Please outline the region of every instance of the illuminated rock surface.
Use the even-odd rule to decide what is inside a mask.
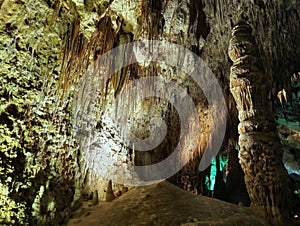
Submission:
[[[179,128],[178,117],[174,108],[164,101],[151,100],[137,104],[129,126],[138,137],[143,138],[149,136],[148,125],[152,116],[162,115],[169,129],[167,136],[161,146],[149,154],[136,153],[128,148],[122,146],[121,135],[116,133],[118,128],[110,120],[111,115],[115,113],[114,97],[133,80],[146,76],[153,75],[175,81],[182,86],[193,99],[197,108],[200,124],[199,136],[192,137],[197,145],[194,158],[180,171],[168,180],[181,188],[199,194],[210,195],[205,181],[210,175],[210,170],[199,172],[198,167],[202,153],[208,143],[212,123],[208,103],[199,87],[183,73],[164,64],[134,65],[117,72],[105,86],[104,92],[99,93],[96,108],[96,118],[75,117],[74,108],[82,109],[88,105],[85,99],[76,106],[74,98],[80,87],[80,79],[95,59],[112,48],[128,42],[143,39],[158,39],[182,45],[197,54],[206,62],[220,82],[228,108],[227,129],[222,155],[229,155],[230,166],[226,167],[228,175],[225,184],[222,172],[218,172],[219,184],[225,185],[214,189],[225,192],[218,197],[234,203],[245,202],[240,195],[247,193],[243,181],[243,173],[238,163],[236,146],[238,138],[237,129],[238,120],[235,102],[229,91],[230,60],[227,55],[228,44],[232,27],[243,18],[251,25],[261,54],[261,59],[268,77],[263,79],[271,81],[271,93],[278,123],[299,131],[299,92],[298,77],[291,75],[300,71],[300,23],[299,1],[285,0],[276,1],[254,0],[249,1],[225,0],[212,1],[208,0],[159,1],[153,0],[103,0],[99,1],[89,0],[0,0],[0,217],[0,225],[61,225],[66,224],[73,210],[79,208],[84,196],[98,195],[99,200],[104,200],[119,196],[126,192],[128,188],[122,184],[110,183],[111,177],[116,171],[109,172],[107,179],[98,173],[105,172],[110,166],[132,164],[149,164],[160,161],[170,154],[177,141]],[[289,172],[299,174],[299,157],[297,148],[299,137],[296,132],[283,132],[282,140],[288,144],[283,160]],[[95,166],[82,158],[82,154],[95,149],[108,159],[104,165],[97,165],[97,173],[91,169]],[[85,125],[89,123],[97,127],[97,134],[86,136],[89,131],[75,129],[74,125]],[[277,100],[277,93],[284,88],[287,92],[288,102],[281,105]],[[99,138],[99,143],[88,143],[87,137]],[[300,188],[294,183],[290,188],[296,193]],[[156,120],[157,124],[161,126],[161,120]],[[111,67],[112,61],[106,67]],[[119,60],[123,57],[120,53]]]
[[[68,226],[85,225],[105,225],[109,226],[126,225],[151,225],[155,226],[170,225],[195,226],[198,225],[221,225],[225,226],[242,225],[247,225],[251,226],[268,225],[263,218],[256,217],[250,208],[234,205],[210,198],[195,195],[182,190],[175,186],[167,182],[160,182],[162,183],[152,185],[145,187],[138,187],[131,190],[112,202],[108,203],[100,203],[96,206],[92,206],[90,202],[86,202],[84,206],[75,212],[69,221]]]

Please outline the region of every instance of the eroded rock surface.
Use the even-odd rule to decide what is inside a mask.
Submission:
[[[240,122],[238,127],[239,131],[239,155],[240,163],[245,174],[245,180],[252,206],[263,209],[274,221],[275,224],[284,225],[282,216],[283,212],[287,206],[287,172],[282,163],[282,155],[283,151],[281,145],[276,129],[275,121],[272,112],[270,97],[270,84],[264,79],[267,75],[264,71],[260,58],[258,48],[250,26],[247,23],[241,22],[233,28],[229,46],[228,53],[233,63],[230,75],[230,90],[235,99],[239,115]]]
[[[228,119],[231,125],[237,123],[235,105],[229,91],[229,61],[227,55],[227,49],[231,27],[241,18],[247,19],[253,28],[267,73],[271,73],[274,80],[272,87],[272,96],[285,86],[289,95],[290,73],[296,71],[300,63],[299,22],[299,2],[289,0],[272,1],[202,0],[177,0],[173,1],[139,0],[124,1],[120,0],[105,0],[101,1],[87,0],[43,0],[0,0],[0,120],[0,224],[10,224],[55,225],[62,224],[68,220],[71,210],[80,207],[83,191],[86,195],[97,194],[99,199],[105,199],[110,179],[90,171],[82,157],[83,148],[79,144],[84,140],[74,134],[74,94],[78,92],[79,81],[89,65],[99,56],[114,47],[132,41],[142,39],[159,39],[182,45],[199,55],[210,67],[222,86],[229,110]],[[174,79],[185,88],[195,101],[199,115],[200,125],[199,137],[195,137],[199,145],[196,156],[187,166],[171,179],[173,183],[187,190],[204,194],[205,172],[198,172],[198,166],[202,152],[207,144],[211,127],[210,109],[199,87],[178,70],[161,65],[150,64],[148,68],[143,65],[134,65],[116,73],[98,99],[105,100],[97,105],[97,120],[86,120],[95,124],[101,142],[106,143],[97,148],[104,155],[109,154],[113,161],[106,164],[135,164],[151,163],[163,158],[171,151],[170,147],[177,142],[173,135],[178,133],[178,124],[174,110],[164,102],[151,101],[138,106],[133,118],[136,123],[132,123],[133,131],[140,137],[148,137],[147,121],[140,116],[151,116],[163,113],[171,130],[164,144],[168,144],[148,155],[134,155],[132,150],[123,148],[114,127],[105,120],[104,116],[112,107],[115,96],[132,81],[141,77],[150,75],[161,76],[170,80]],[[229,129],[224,143],[236,146],[236,131]],[[116,197],[126,191],[124,185],[112,184],[112,191]]]
[[[117,199],[110,203],[101,203],[97,206],[92,206],[87,203],[84,207],[73,214],[73,218],[69,221],[68,226],[75,226],[84,224],[89,225],[121,226],[130,225],[134,226],[145,225],[161,226],[164,225],[180,225],[184,226],[209,225],[231,226],[236,225],[250,225],[270,225],[265,220],[255,215],[250,208],[240,206],[227,203],[210,198],[195,195],[185,191],[167,182],[160,183],[144,187],[136,187]]]

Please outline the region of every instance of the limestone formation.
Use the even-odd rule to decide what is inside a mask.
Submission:
[[[237,108],[239,112],[239,155],[240,163],[245,174],[245,180],[252,206],[265,213],[276,224],[283,225],[283,217],[286,206],[287,194],[287,172],[282,163],[282,149],[277,132],[276,127],[271,108],[271,100],[268,98],[270,90],[270,75],[265,73],[261,61],[257,45],[250,26],[246,23],[240,21],[232,30],[228,51],[230,58],[233,62],[230,72],[230,90],[235,99]]]
[[[111,179],[108,183],[106,193],[106,200],[104,201],[110,201],[114,199],[115,197],[114,192],[113,194],[112,183]]]
[[[232,84],[244,83],[244,87],[236,88],[238,95],[242,94],[237,102],[241,112],[240,116],[243,120],[240,127],[241,137],[252,137],[254,142],[262,146],[255,149],[264,151],[259,156],[257,151],[247,152],[251,140],[244,143],[242,162],[248,183],[261,181],[270,187],[269,194],[261,194],[264,188],[248,186],[253,202],[265,205],[273,201],[275,207],[284,201],[270,191],[280,193],[284,186],[274,172],[276,165],[280,165],[280,147],[276,134],[264,131],[275,130],[272,113],[268,110],[266,96],[273,97],[273,104],[276,108],[276,94],[285,88],[288,102],[283,103],[284,109],[279,105],[276,112],[277,122],[299,128],[300,96],[299,86],[300,44],[300,21],[299,0],[253,0],[249,1],[233,0],[83,0],[0,0],[0,225],[61,225],[66,223],[73,211],[81,206],[84,197],[92,197],[92,193],[97,190],[99,201],[105,200],[109,181],[116,175],[123,179],[132,175],[116,170],[108,172],[108,178],[98,175],[110,168],[121,169],[129,165],[147,165],[158,162],[170,154],[178,142],[180,122],[174,106],[164,101],[153,98],[136,105],[129,124],[130,128],[138,137],[145,138],[149,133],[148,128],[153,117],[162,116],[160,121],[165,121],[168,128],[166,139],[156,149],[146,153],[124,147],[117,127],[109,116],[115,113],[115,97],[134,80],[151,75],[177,82],[195,102],[199,116],[200,128],[192,143],[199,143],[193,159],[170,180],[179,187],[204,196],[208,193],[205,182],[210,170],[199,172],[198,167],[203,151],[208,144],[212,124],[209,105],[199,86],[183,72],[163,64],[134,64],[118,72],[105,84],[100,84],[104,89],[97,92],[87,87],[85,96],[94,95],[100,98],[95,103],[95,118],[83,118],[79,111],[89,107],[89,103],[83,94],[75,99],[75,94],[80,94],[79,84],[88,67],[101,55],[120,44],[143,39],[156,39],[182,45],[195,53],[210,67],[221,86],[228,105],[228,124],[226,138],[221,151],[228,154],[228,188],[235,196],[230,201],[237,203],[241,200],[238,193],[243,186],[243,175],[236,157],[237,129],[238,119],[229,86],[229,66],[227,48],[232,24],[236,24],[241,17],[246,19],[254,29],[258,47],[254,46],[246,26],[235,29],[234,34],[252,51],[259,49],[265,72],[258,72],[259,65],[257,55],[236,56],[238,66],[233,68],[233,74],[243,73],[244,68],[239,65],[248,65],[254,78],[236,79]],[[111,182],[110,197],[123,195],[127,190],[125,185]],[[83,151],[89,152],[96,151],[88,160],[84,159]],[[113,67],[117,60],[106,63],[108,69]],[[288,166],[293,166],[292,158],[287,154]],[[259,135],[251,136],[254,127]],[[93,134],[86,125],[94,126]],[[99,170],[95,172],[91,168],[96,165]],[[122,60],[123,54],[119,53],[118,60]],[[94,81],[93,86],[99,85],[99,81]],[[118,115],[127,113],[119,110]],[[266,83],[272,77],[272,84]],[[294,167],[292,172],[297,172],[298,168]],[[125,109],[124,102],[119,105]],[[262,176],[260,169],[266,171]],[[102,164],[96,164],[102,158]],[[242,35],[240,30],[248,34]]]
[[[96,189],[93,193],[92,203],[93,205],[97,205],[99,201],[98,200],[98,192]]]

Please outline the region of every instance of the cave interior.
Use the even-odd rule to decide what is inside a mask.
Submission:
[[[300,0],[97,0],[0,0],[0,225],[125,225],[184,225],[300,225]]]

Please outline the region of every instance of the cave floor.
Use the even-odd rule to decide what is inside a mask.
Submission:
[[[83,226],[87,225],[94,226],[98,225],[135,226],[145,225],[162,226],[166,225],[170,226],[177,225],[187,226],[206,225],[226,225],[230,226],[239,225],[247,225],[251,226],[268,225],[263,219],[255,215],[250,208],[231,204],[214,199],[189,193],[165,181],[160,183],[144,187],[137,187],[129,191],[111,202],[101,202],[97,205],[92,205],[91,202],[84,202],[82,207],[73,213],[67,225],[70,226]]]

